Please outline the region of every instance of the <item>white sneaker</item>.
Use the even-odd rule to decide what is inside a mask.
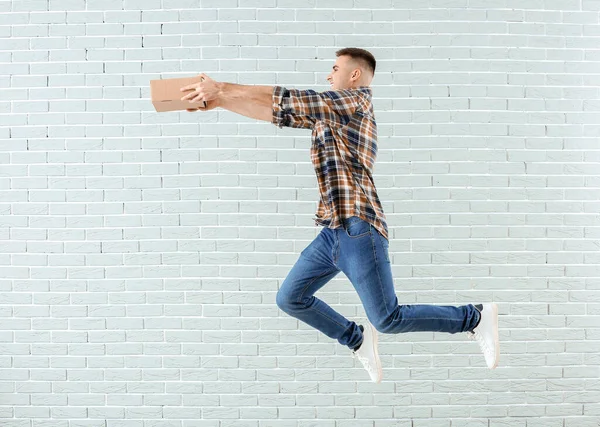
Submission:
[[[378,338],[376,329],[367,321],[363,331],[363,340],[359,349],[355,351],[352,351],[352,356],[359,359],[369,374],[372,381],[378,383],[380,383],[382,379],[382,368],[378,353]]]
[[[473,332],[467,331],[467,337],[471,340],[476,340],[478,343],[485,357],[488,368],[493,369],[497,367],[500,353],[499,346],[498,323],[498,309],[497,304],[493,303],[482,304],[481,319],[476,328],[474,328]]]

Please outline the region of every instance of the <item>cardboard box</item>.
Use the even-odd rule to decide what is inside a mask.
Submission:
[[[181,100],[182,97],[191,92],[190,90],[182,92],[180,89],[185,86],[202,81],[204,77],[198,76],[193,77],[175,78],[154,80],[150,80],[151,100],[157,112],[163,112],[180,110],[184,110],[191,108],[206,107],[206,103],[201,101],[190,103],[189,100]]]

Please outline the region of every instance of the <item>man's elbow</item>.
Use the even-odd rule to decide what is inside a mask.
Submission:
[[[270,122],[272,121],[272,110],[270,106],[256,105],[251,100],[247,99],[234,100],[228,99],[222,99],[218,102],[220,107],[227,110],[253,119],[262,120]]]

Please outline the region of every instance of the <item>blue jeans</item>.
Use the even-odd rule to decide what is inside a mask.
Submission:
[[[344,219],[342,228],[332,229],[325,227],[315,239],[306,247],[282,284],[276,296],[276,303],[281,310],[322,332],[329,337],[352,349],[362,342],[362,332],[356,323],[345,318],[324,302],[313,295],[342,270],[358,293],[370,323],[381,333],[395,333],[419,331],[432,331],[456,333],[472,330],[480,319],[479,311],[471,304],[457,307],[429,305],[399,305],[396,297],[388,252],[389,242],[369,223],[356,216]]]

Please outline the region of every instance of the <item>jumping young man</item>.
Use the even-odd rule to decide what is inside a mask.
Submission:
[[[181,98],[193,102],[206,101],[206,107],[187,111],[205,111],[220,107],[248,117],[269,122],[279,127],[307,128],[312,130],[311,159],[315,169],[320,195],[314,224],[324,227],[319,234],[302,252],[277,293],[276,302],[280,309],[350,348],[368,372],[372,381],[381,382],[382,370],[377,348],[378,332],[391,334],[419,331],[431,331],[453,333],[466,332],[468,338],[478,342],[490,369],[496,368],[499,358],[498,309],[495,303],[459,306],[415,305],[399,305],[395,292],[388,250],[389,246],[387,222],[376,190],[372,174],[377,154],[377,130],[372,102],[371,82],[374,76],[376,60],[370,52],[357,48],[345,48],[336,52],[337,59],[328,78],[332,90],[322,91],[290,89],[280,86],[242,85],[216,81],[201,73],[205,81],[180,88],[182,92],[191,91]],[[341,271],[344,273],[357,291],[368,318],[364,326],[349,320],[313,295]]]

